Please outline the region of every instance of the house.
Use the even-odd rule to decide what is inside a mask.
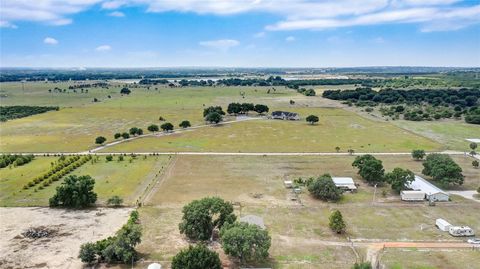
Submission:
[[[256,225],[260,227],[261,229],[265,229],[265,227],[264,223],[263,218],[260,217],[255,215],[246,215],[242,217],[238,220],[241,222],[247,223],[252,225]]]
[[[425,193],[425,199],[426,199],[430,201],[449,201],[449,194],[448,194],[439,188],[435,186],[426,180],[419,176],[415,175],[415,180],[406,186],[410,189],[418,191],[421,191]]]
[[[357,188],[352,178],[348,177],[332,177],[332,179],[337,188],[344,190],[351,191],[355,191]]]
[[[300,120],[298,113],[281,111],[276,111],[272,112],[271,116],[273,119],[290,120]]]
[[[401,200],[406,201],[421,201],[425,200],[425,192],[418,190],[403,190],[405,191],[401,191]]]

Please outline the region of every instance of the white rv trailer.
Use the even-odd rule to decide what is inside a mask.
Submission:
[[[443,219],[436,219],[436,221],[435,223],[436,227],[442,231],[448,232],[449,230],[452,225],[445,220]]]
[[[449,231],[450,235],[455,236],[473,236],[475,235],[473,230],[470,227],[466,226],[451,226],[449,229]]]

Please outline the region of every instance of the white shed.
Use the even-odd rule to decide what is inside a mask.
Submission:
[[[407,187],[413,190],[421,191],[425,193],[425,198],[430,201],[449,201],[449,194],[448,194],[439,188],[435,186],[426,180],[419,176],[415,175],[415,180],[408,185]]]
[[[401,200],[406,201],[423,201],[425,198],[425,192],[416,190],[403,190],[405,191],[401,191]]]
[[[356,190],[357,188],[352,178],[348,177],[332,177],[333,182],[335,183],[336,187],[342,189],[352,191]]]
[[[442,231],[449,231],[449,229],[452,225],[445,220],[443,219],[436,219],[435,226],[436,224],[436,227]]]

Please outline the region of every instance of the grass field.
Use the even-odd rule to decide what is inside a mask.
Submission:
[[[381,256],[381,262],[386,265],[390,269],[474,269],[478,268],[478,262],[480,258],[480,251],[476,251],[446,250],[442,251],[434,250],[409,250],[387,249]]]
[[[235,152],[334,152],[337,145],[344,153],[351,147],[358,152],[389,152],[410,151],[415,148],[422,148],[428,150],[440,150],[442,146],[432,141],[396,127],[388,123],[380,123],[363,118],[355,114],[341,109],[329,108],[295,108],[294,111],[305,117],[310,114],[318,115],[320,120],[317,124],[312,126],[303,121],[259,120],[209,127],[163,137],[150,137],[139,139],[104,149],[104,151],[130,152],[159,151],[206,151]]]
[[[121,162],[114,161],[110,162],[106,162],[104,157],[100,157],[98,162],[92,164],[88,162],[71,173],[74,175],[89,175],[96,180],[94,190],[98,195],[98,204],[104,204],[107,199],[114,195],[118,195],[124,199],[124,204],[129,205],[134,205],[138,197],[143,194],[143,191],[168,162],[169,156],[151,156],[146,159],[139,157],[130,163],[129,157],[125,157],[125,160]],[[0,172],[0,206],[47,206],[49,198],[53,196],[55,189],[63,180],[58,181],[47,187],[41,190],[35,191],[33,187],[27,190],[22,189],[24,185],[36,177],[48,171],[50,167],[50,162],[55,161],[57,158],[45,157],[38,157],[33,161],[25,166],[10,169],[4,167]]]
[[[480,204],[457,197],[452,197],[453,202],[430,207],[424,203],[414,204],[401,202],[399,196],[390,192],[387,186],[377,190],[376,202],[372,204],[374,189],[363,182],[357,175],[351,164],[353,157],[313,157],[309,156],[283,157],[240,156],[176,156],[169,171],[163,179],[157,191],[140,211],[146,239],[140,244],[139,249],[146,259],[167,261],[188,243],[179,233],[177,224],[180,223],[182,206],[193,200],[208,196],[219,196],[235,204],[236,215],[254,214],[262,217],[272,237],[273,243],[270,251],[272,259],[268,265],[274,268],[321,268],[326,265],[330,268],[350,268],[355,261],[355,256],[349,248],[325,246],[322,240],[345,242],[345,236],[334,235],[328,227],[328,217],[333,209],[341,210],[347,224],[347,235],[353,239],[404,240],[456,240],[447,234],[438,231],[433,224],[436,218],[443,217],[453,223],[470,225],[475,230],[480,229]],[[300,195],[300,202],[289,200],[289,191],[283,187],[283,179],[319,175],[328,172],[335,176],[352,176],[360,186],[358,194],[345,194],[340,203],[327,203],[312,199],[306,192]],[[411,169],[417,173],[421,169],[421,163],[412,160],[408,157],[382,157],[386,169],[390,170],[398,166]],[[456,161],[468,172],[468,159],[456,157]],[[468,174],[466,181],[470,184],[478,184],[477,174]],[[383,190],[387,191],[386,198],[381,195]]]
[[[167,138],[147,138],[113,148],[119,151],[150,150],[237,151],[334,151],[335,146],[339,146],[344,150],[351,147],[358,151],[403,151],[418,147],[428,150],[442,149],[442,145],[395,127],[389,123],[381,123],[369,120],[341,109],[332,109],[339,104],[319,97],[306,97],[283,87],[276,87],[275,91],[265,87],[224,87],[166,88],[132,88],[131,96],[120,96],[119,90],[123,85],[115,83],[109,89],[91,88],[88,93],[48,93],[48,89],[55,87],[66,88],[73,83],[37,83],[25,83],[25,93],[21,87],[21,83],[0,83],[2,94],[2,105],[59,105],[61,110],[1,123],[0,134],[0,151],[9,152],[45,152],[58,151],[62,152],[81,151],[94,148],[94,138],[101,135],[112,141],[114,133],[127,131],[131,127],[136,126],[144,129],[152,123],[159,124],[159,115],[177,126],[179,122],[186,119],[191,121],[193,125],[203,124],[202,111],[205,106],[222,105],[225,109],[229,102],[250,102],[267,104],[272,110],[284,110],[298,112],[303,118],[313,113],[321,118],[317,126],[309,126],[304,122],[256,121],[221,127],[201,129],[187,134],[177,135]],[[93,98],[98,98],[101,102],[93,103]],[[290,105],[290,100],[294,100],[296,104]],[[373,129],[376,135],[370,135]]]

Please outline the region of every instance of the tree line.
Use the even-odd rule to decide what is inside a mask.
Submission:
[[[50,111],[58,111],[60,107],[56,106],[0,106],[0,121],[5,122],[5,121],[20,118],[27,117],[32,115],[44,113]]]
[[[3,168],[8,166],[13,165],[14,167],[21,166],[30,162],[34,159],[34,155],[17,155],[4,154],[0,155],[0,168]]]

